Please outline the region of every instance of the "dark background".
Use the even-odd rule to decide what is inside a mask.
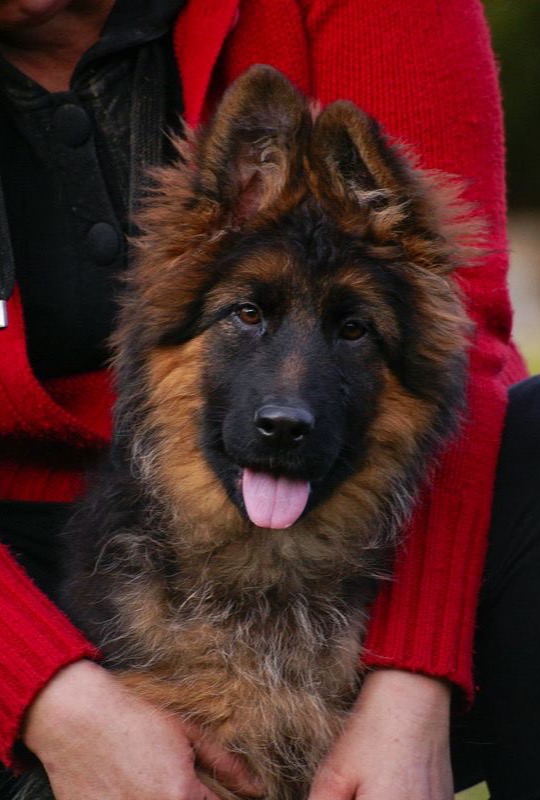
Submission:
[[[515,336],[532,373],[540,373],[540,0],[483,0],[492,32],[493,44],[500,68],[507,139],[507,159],[510,249],[510,287],[515,314],[514,328]]]
[[[485,6],[492,31],[494,48],[500,65],[506,122],[508,158],[509,197],[511,208],[540,207],[540,0],[485,0]]]

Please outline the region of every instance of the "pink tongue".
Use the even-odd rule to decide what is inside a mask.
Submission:
[[[262,472],[255,472],[246,468],[243,473],[242,482],[243,498],[248,515],[253,524],[259,527],[275,529],[282,529],[292,526],[298,519],[304,510],[308,500],[310,488],[309,482],[293,480],[282,477],[277,478],[270,474]]]

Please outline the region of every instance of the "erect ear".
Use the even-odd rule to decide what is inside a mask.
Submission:
[[[413,157],[400,146],[389,141],[377,122],[349,101],[337,101],[326,107],[315,121],[308,157],[310,183],[320,202],[330,210],[341,226],[377,245],[398,247],[409,263],[440,274],[445,274],[478,258],[482,250],[483,231],[474,209],[461,197],[463,186],[454,178],[433,172],[425,172],[417,167]]]
[[[219,203],[233,222],[241,222],[270,207],[286,190],[294,187],[301,173],[306,141],[311,124],[308,103],[283,75],[269,66],[255,65],[238,78],[226,93],[208,129],[199,143],[196,155],[196,193]]]
[[[310,151],[310,162],[316,176],[318,191],[329,199],[337,200],[353,209],[369,206],[379,207],[391,200],[398,201],[407,197],[414,184],[411,167],[395,147],[389,144],[376,121],[351,102],[339,100],[326,107],[315,122]]]

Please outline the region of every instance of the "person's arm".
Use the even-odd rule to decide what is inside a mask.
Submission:
[[[448,726],[450,699],[450,687],[445,683],[425,676],[393,670],[378,670],[368,676],[344,732],[318,770],[310,795],[309,800],[388,800],[452,800],[454,794],[449,755]]]
[[[90,800],[218,800],[217,796],[199,781],[195,770],[196,762],[203,765],[229,788],[245,796],[256,796],[259,790],[247,770],[237,758],[206,739],[196,727],[189,725],[178,716],[156,708],[123,687],[110,672],[88,661],[79,661],[61,670],[43,689],[32,704],[25,719],[22,735],[26,746],[39,757],[49,776],[56,800],[72,800],[75,796]]]
[[[88,659],[98,659],[100,653],[39,590],[5,549],[0,546],[0,634],[2,645],[0,652],[0,760],[15,769],[28,766],[23,751],[17,748],[21,740],[42,762],[52,783],[56,800],[70,800],[75,796],[95,800],[174,800],[182,798],[217,800],[216,796],[201,784],[195,773],[195,759],[212,771],[229,787],[247,795],[256,795],[259,789],[241,762],[203,737],[197,729],[182,722],[179,718],[156,709],[127,690],[106,670]]]
[[[99,656],[98,650],[81,635],[60,610],[41,593],[5,548],[0,546],[0,640],[2,644],[0,652],[0,760],[9,767],[18,766],[14,749],[26,710],[44,686],[64,667],[82,658],[95,659]]]

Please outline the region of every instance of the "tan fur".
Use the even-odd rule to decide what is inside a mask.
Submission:
[[[180,515],[183,506],[190,508],[186,519],[192,538],[203,544],[209,534],[215,543],[214,522],[218,518],[225,529],[245,527],[238,511],[227,499],[225,491],[202,456],[198,439],[198,423],[201,412],[201,391],[200,387],[201,353],[204,347],[204,336],[188,342],[183,348],[172,348],[153,352],[150,356],[148,371],[147,426],[157,432],[159,443],[156,453],[156,462],[154,466],[149,466],[151,479],[171,501],[171,508],[177,508]]]

